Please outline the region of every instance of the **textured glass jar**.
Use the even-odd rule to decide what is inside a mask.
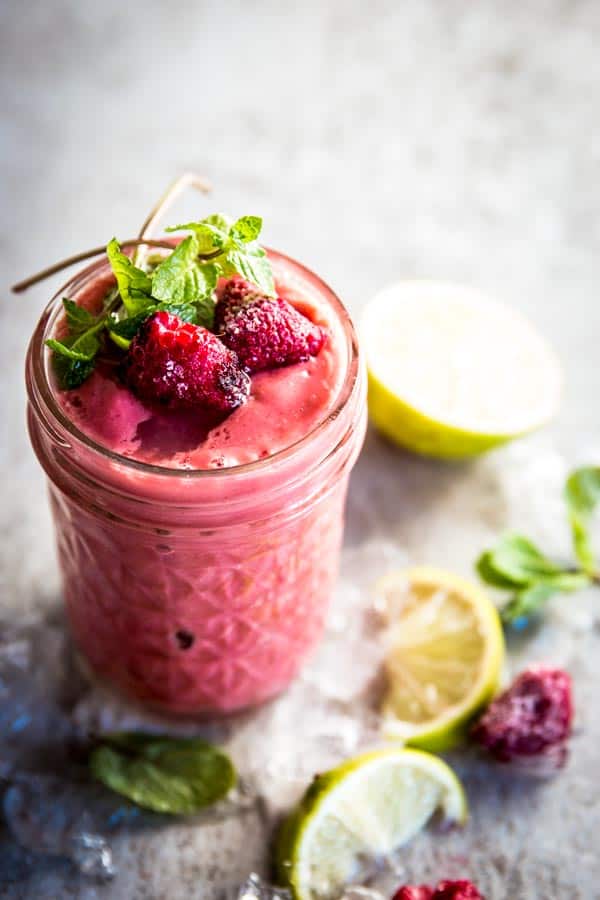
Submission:
[[[69,282],[48,305],[33,335],[27,356],[28,420],[32,445],[47,474],[66,604],[74,639],[94,673],[143,703],[179,714],[227,713],[265,701],[285,688],[321,635],[338,568],[348,476],[363,442],[366,421],[365,380],[352,324],[340,301],[316,276],[293,261],[273,252],[271,256],[294,268],[305,283],[324,297],[341,323],[346,344],[346,370],[341,389],[325,419],[292,446],[256,462],[229,468],[192,471],[155,466],[123,457],[95,443],[70,422],[53,394],[44,340],[54,329],[63,295],[74,297],[102,273],[102,263],[90,267]]]

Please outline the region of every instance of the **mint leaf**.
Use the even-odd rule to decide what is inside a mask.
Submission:
[[[197,262],[198,244],[195,236],[189,236],[178,245],[172,253],[168,255],[155,270],[152,276],[152,294],[155,299],[166,303],[175,302],[185,303],[195,300],[201,292],[196,280],[199,266]]]
[[[152,282],[148,274],[134,265],[130,258],[121,251],[117,239],[113,238],[107,246],[107,256],[116,279],[120,294],[124,305],[129,315],[136,315],[152,302]]]
[[[523,536],[515,533],[509,533],[502,537],[498,545],[487,552],[484,566],[497,577],[504,579],[514,586],[525,586],[534,581],[551,577],[560,574],[563,570],[542,553],[532,542]]]
[[[227,276],[238,274],[255,285],[264,293],[270,296],[275,296],[274,282],[269,260],[264,250],[254,242],[262,230],[262,218],[254,216],[243,216],[231,225],[227,219],[220,215],[212,215],[198,222],[191,222],[167,228],[168,232],[184,230],[192,231],[198,242],[198,253],[209,254],[221,249],[221,253],[213,259],[218,275]]]
[[[63,305],[68,326],[71,334],[80,332],[86,330],[95,323],[95,317],[87,310],[68,298],[63,298]]]
[[[575,553],[585,571],[591,575],[595,573],[596,565],[595,555],[591,546],[588,530],[590,519],[600,499],[600,466],[586,466],[576,470],[569,476],[565,488],[565,496],[567,503]]]
[[[540,611],[542,606],[561,589],[549,583],[538,582],[530,585],[516,592],[510,601],[500,609],[500,615],[503,623],[513,625],[529,619]]]
[[[54,353],[75,361],[90,361],[96,354],[99,348],[99,343],[94,335],[84,335],[83,338],[70,344],[53,339],[46,339],[46,345],[54,351]]]
[[[226,215],[216,213],[218,214],[212,214],[206,217],[202,220],[202,224],[207,224],[212,226],[219,231],[223,232],[228,236],[231,226],[231,220]]]
[[[154,311],[154,306],[145,311],[134,316],[129,316],[122,319],[111,318],[108,325],[110,332],[130,341],[137,333],[142,324]]]
[[[483,581],[492,586],[499,588],[514,588],[518,587],[519,583],[496,569],[495,565],[494,556],[492,551],[485,551],[478,559],[476,563],[476,570]]]
[[[200,739],[176,739],[166,736],[124,732],[105,736],[102,745],[93,750],[89,761],[93,775],[111,789],[127,797],[141,807],[162,813],[177,814],[193,813],[223,798],[235,784],[236,774],[230,759],[219,749]]]
[[[164,308],[175,313],[175,306],[185,307],[186,319],[209,328],[213,326],[215,306],[213,296],[218,277],[218,270],[216,265],[209,263],[203,264],[198,261],[198,240],[196,235],[189,235],[157,268],[152,275],[152,292],[155,299],[161,301]],[[189,308],[193,304],[197,309],[192,319]]]
[[[227,252],[226,259],[229,269],[238,274],[255,285],[264,293],[269,296],[275,296],[275,286],[270,263],[264,250],[259,247],[245,247],[241,249],[235,249]]]
[[[235,240],[243,243],[247,243],[257,239],[262,229],[262,218],[254,216],[245,216],[240,218],[231,226],[230,233],[231,237]]]
[[[78,360],[70,359],[62,355],[54,353],[52,360],[52,365],[61,388],[68,390],[76,389],[81,386],[93,372],[96,364],[95,358],[88,360]]]
[[[225,248],[229,239],[229,225],[226,219],[220,216],[210,216],[205,219],[195,223],[193,222],[169,227],[165,229],[167,233],[182,231],[193,231],[198,243],[198,248],[197,252],[201,254],[208,254]]]
[[[104,321],[102,320],[79,336],[69,335],[62,341],[54,339],[47,339],[45,343],[53,352],[53,366],[60,385],[64,389],[72,389],[80,386],[89,376],[95,368],[95,358],[100,348],[100,343],[95,334],[104,327]]]

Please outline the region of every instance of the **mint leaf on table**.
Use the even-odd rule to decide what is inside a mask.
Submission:
[[[532,581],[553,576],[561,572],[561,568],[548,559],[532,542],[522,535],[515,533],[509,533],[504,535],[496,546],[485,554],[485,563],[483,569],[484,581],[486,569],[496,578],[502,579],[510,586],[529,585]],[[498,579],[494,582],[498,587]]]
[[[586,466],[576,470],[569,476],[565,488],[565,497],[567,503],[575,553],[584,570],[591,575],[595,574],[596,566],[595,555],[591,547],[588,531],[589,523],[593,513],[600,499],[600,466]]]
[[[525,622],[538,613],[545,603],[553,596],[559,593],[559,589],[551,584],[533,582],[533,583],[516,591],[507,604],[501,608],[501,619],[506,624],[514,624]]]
[[[161,813],[178,814],[192,814],[222,799],[235,784],[236,774],[233,764],[225,753],[209,743],[197,738],[173,738],[162,735],[123,732],[103,736],[101,744],[92,751],[89,762],[92,774],[109,788],[128,798],[141,807]]]
[[[143,270],[135,266],[129,257],[121,251],[118,241],[114,237],[107,246],[107,256],[116,279],[122,301],[128,315],[135,315],[152,303],[152,281],[149,275]]]
[[[475,566],[482,580],[495,588],[511,591],[512,595],[500,609],[500,615],[505,624],[520,625],[539,612],[547,601],[557,594],[574,592],[600,581],[588,533],[589,520],[600,498],[600,467],[590,466],[575,470],[566,481],[565,491],[573,537],[574,549],[581,567],[558,564],[548,557],[529,538],[517,533],[510,533],[503,536],[495,547],[485,550],[476,561]]]

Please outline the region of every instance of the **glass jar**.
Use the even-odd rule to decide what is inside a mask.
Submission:
[[[324,419],[298,442],[262,460],[228,468],[201,470],[171,469],[126,458],[94,442],[69,420],[54,395],[44,341],[54,330],[64,295],[74,299],[95,279],[106,276],[106,263],[94,264],[73,278],[48,304],[32,337],[27,356],[28,424],[33,447],[48,477],[66,605],[74,639],[92,671],[138,701],[174,714],[226,714],[265,701],[286,687],[320,637],[338,570],[348,478],[363,441],[366,423],[365,380],[352,323],[338,298],[317,276],[280,254],[270,252],[271,259],[292,268],[296,277],[328,303],[344,329],[346,373],[339,393]]]

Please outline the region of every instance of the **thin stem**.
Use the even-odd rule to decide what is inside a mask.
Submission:
[[[152,232],[160,218],[182,192],[190,186],[204,193],[209,193],[212,189],[210,183],[202,177],[192,172],[186,172],[177,178],[168,188],[149,213],[140,230],[138,238],[122,242],[121,247],[132,247],[147,246],[173,249],[173,245],[164,241],[149,239],[148,234]],[[107,247],[104,246],[77,254],[57,263],[14,285],[11,289],[13,293],[20,293],[39,282],[71,266],[104,253]],[[219,255],[220,251],[209,254],[199,255],[202,260],[209,260]]]
[[[80,253],[54,264],[27,278],[13,285],[11,289],[13,293],[21,293],[32,286],[64,269],[83,261],[104,254],[107,246],[103,245]],[[169,241],[144,238],[135,238],[121,242],[121,247],[135,247],[144,245],[172,250],[174,249],[173,243]],[[199,254],[199,258],[203,260],[211,260],[223,252],[219,249],[209,254]]]
[[[202,177],[192,172],[186,172],[180,176],[170,185],[161,198],[154,206],[148,215],[141,228],[139,234],[140,239],[145,238],[153,232],[155,226],[166,210],[172,205],[176,198],[190,186],[204,193],[209,193],[212,189],[210,183]]]

